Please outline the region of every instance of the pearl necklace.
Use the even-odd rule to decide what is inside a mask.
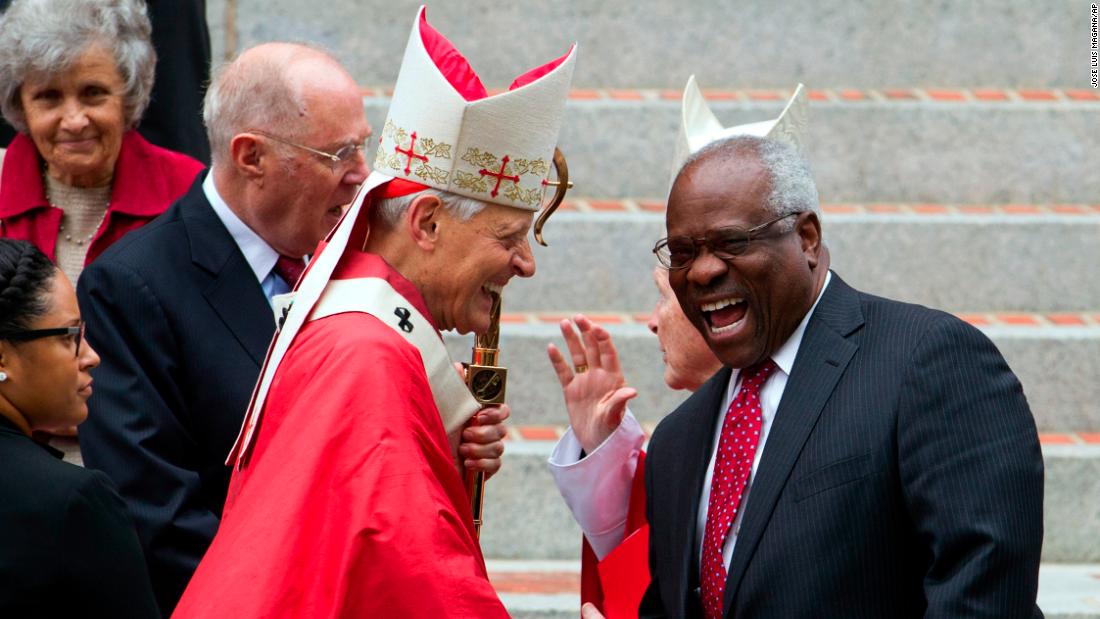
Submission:
[[[63,211],[63,219],[58,232],[63,234],[62,238],[67,242],[74,244],[80,248],[86,243],[90,244],[96,233],[100,228],[105,220],[108,210],[110,204],[109,199],[104,205],[104,210],[102,215],[90,233],[84,238],[80,238],[74,239],[71,233],[65,233],[64,216],[69,214],[65,209],[55,205],[51,199],[49,193],[49,183],[47,177],[47,171],[43,169],[43,187],[45,191],[47,201],[51,207],[58,208]]]

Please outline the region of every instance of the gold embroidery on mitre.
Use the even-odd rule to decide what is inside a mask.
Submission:
[[[548,163],[542,159],[512,159],[507,155],[502,157],[470,146],[460,159],[478,169],[477,173],[455,170],[454,184],[459,188],[478,193],[487,193],[494,199],[501,193],[509,200],[530,205],[537,205],[541,200],[542,191],[541,182],[549,171]],[[538,188],[525,188],[520,185],[521,177],[535,175],[540,183]]]
[[[452,159],[452,145],[429,138],[418,136],[416,131],[408,132],[403,128],[395,126],[388,118],[382,130],[382,138],[374,164],[376,169],[387,168],[398,172],[407,177],[413,175],[425,181],[430,181],[437,184],[446,184],[450,175],[447,169],[433,166],[428,163],[431,158]]]
[[[474,192],[485,193],[489,191],[487,180],[484,176],[472,174],[461,170],[455,170],[454,185],[459,188]]]
[[[533,188],[529,189],[525,189],[516,185],[511,185],[502,191],[505,197],[515,202],[519,202],[531,205],[538,204],[541,200],[543,192],[541,188],[537,189]]]

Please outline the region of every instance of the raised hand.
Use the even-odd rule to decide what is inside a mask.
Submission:
[[[572,364],[567,363],[561,351],[552,343],[548,345],[548,355],[562,387],[571,427],[585,452],[590,454],[619,426],[625,412],[627,401],[636,396],[638,391],[627,386],[611,336],[606,330],[582,315],[576,315],[572,323],[564,319],[559,325],[567,346]],[[579,336],[573,327],[573,322],[580,331]]]

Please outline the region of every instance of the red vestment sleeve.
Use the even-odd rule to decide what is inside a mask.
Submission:
[[[372,316],[349,312],[310,322],[299,334],[275,375],[251,460],[243,470],[235,472],[221,528],[178,607],[175,617],[311,617],[503,618],[508,616],[489,582],[481,553],[473,534],[468,502],[417,350]]]
[[[581,604],[588,602],[595,604],[608,619],[618,619],[622,617],[636,617],[641,598],[650,582],[648,563],[648,525],[645,514],[646,498],[644,475],[645,451],[639,453],[636,471],[632,483],[623,543],[618,546],[601,562],[597,558],[586,539],[582,539]]]

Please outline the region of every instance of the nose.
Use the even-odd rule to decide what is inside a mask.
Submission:
[[[365,151],[360,151],[353,157],[351,166],[343,175],[342,182],[349,185],[357,186],[362,184],[369,176],[370,170],[366,162],[366,156]]]
[[[686,278],[692,283],[698,286],[705,286],[718,277],[726,273],[728,269],[728,265],[725,261],[711,253],[708,248],[704,247],[699,249],[692,263],[687,269]]]
[[[82,343],[80,350],[79,363],[79,368],[83,371],[92,369],[98,366],[101,360],[98,354],[86,339]]]
[[[533,276],[536,270],[535,261],[529,242],[525,239],[517,248],[513,255],[513,270],[514,274],[520,277],[528,278]]]
[[[89,123],[84,107],[76,98],[70,98],[66,101],[63,113],[61,127],[63,130],[69,133],[79,134]]]
[[[647,327],[655,336],[658,332],[658,326],[657,315],[660,310],[662,301],[658,300],[649,317],[647,323]]]

